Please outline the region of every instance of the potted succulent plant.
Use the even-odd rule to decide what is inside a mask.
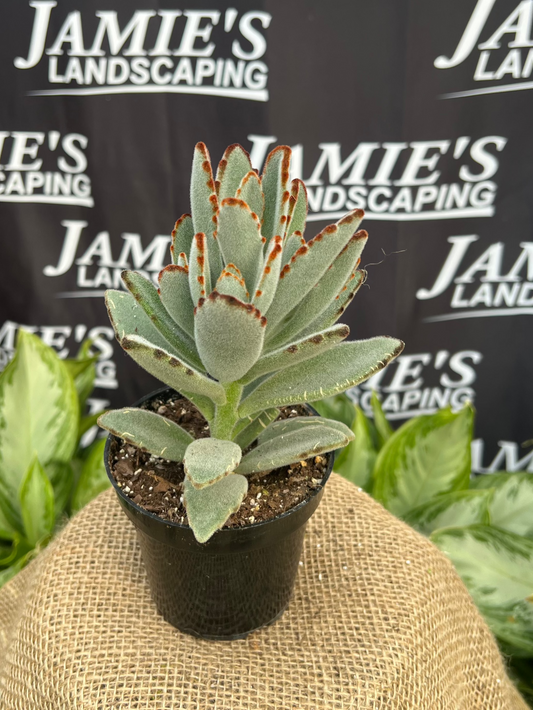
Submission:
[[[106,412],[98,422],[111,433],[106,450],[106,467],[124,509],[137,528],[153,596],[162,615],[182,631],[210,638],[239,638],[277,618],[287,605],[297,569],[306,521],[317,506],[333,464],[333,453],[354,438],[348,426],[319,416],[307,403],[338,393],[371,377],[401,352],[404,343],[388,336],[344,343],[350,328],[336,322],[366,277],[358,265],[368,234],[356,231],[364,212],[356,209],[306,243],[303,237],[307,213],[307,197],[303,181],[289,179],[291,149],[283,145],[270,152],[261,178],[252,168],[247,151],[235,144],[226,149],[214,179],[207,147],[199,142],[194,151],[191,184],[191,213],[180,217],[172,234],[171,263],[159,273],[159,288],[141,274],[131,271],[122,273],[126,291],[110,290],[105,294],[108,312],[120,345],[142,367],[171,388],[154,393],[132,407]]]

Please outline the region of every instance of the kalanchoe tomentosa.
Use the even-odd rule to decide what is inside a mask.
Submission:
[[[183,428],[153,412],[132,408],[110,411],[99,419],[100,426],[154,455],[185,464],[184,499],[190,525],[198,541],[205,542],[239,507],[248,489],[247,476],[258,471],[267,471],[345,446],[353,437],[351,430],[339,422],[319,417],[299,417],[275,422],[281,406],[315,401],[357,385],[387,365],[403,349],[403,342],[387,337],[344,343],[350,328],[336,322],[364,281],[366,273],[358,268],[367,233],[356,231],[364,212],[356,209],[306,243],[303,237],[307,212],[307,194],[302,180],[289,180],[291,150],[286,145],[274,149],[268,157],[261,177],[253,170],[247,153],[240,145],[229,146],[219,164],[215,181],[206,145],[198,143],[194,152],[191,183],[191,212],[179,219],[172,234],[171,263],[159,273],[159,290],[140,274],[129,270],[122,274],[127,291],[108,290],[105,301],[120,346],[144,369],[192,401],[204,415],[210,427],[211,438],[195,440]],[[257,439],[257,446],[243,456],[241,452]]]

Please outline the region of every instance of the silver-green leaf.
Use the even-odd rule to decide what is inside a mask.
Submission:
[[[235,197],[243,179],[250,172],[252,168],[248,152],[240,144],[233,144],[226,149],[217,169],[216,182],[218,198],[220,202],[228,197]]]
[[[290,195],[288,188],[290,170],[291,150],[288,146],[278,146],[268,155],[265,164],[262,177],[262,186],[265,199],[265,205],[262,229],[262,233],[268,243],[275,235],[284,236]]]
[[[261,266],[263,247],[263,243],[261,235],[261,227],[258,217],[253,213],[245,202],[236,198],[227,198],[222,201],[218,215],[218,223],[217,240],[225,264],[234,264],[240,271],[246,283],[247,289],[251,294]]]
[[[262,220],[264,211],[264,195],[263,195],[261,182],[259,177],[255,171],[251,170],[243,179],[235,196],[239,199],[243,201],[248,205],[252,212],[256,214],[260,221]]]
[[[194,337],[194,306],[190,292],[189,281],[189,271],[188,266],[174,265],[168,265],[159,273],[160,300],[172,318],[180,328],[192,338]]]
[[[279,411],[276,407],[262,412],[256,417],[248,417],[238,422],[232,434],[234,440],[243,450],[247,448],[269,424],[277,419]]]
[[[242,452],[239,445],[231,441],[210,437],[193,440],[185,450],[184,465],[186,475],[194,487],[199,489],[212,485],[221,479],[230,474],[236,469],[241,460]]]
[[[171,234],[172,240],[170,248],[172,263],[177,264],[181,253],[189,255],[193,237],[195,232],[191,215],[187,214],[183,214],[177,221]]]
[[[189,524],[197,541],[201,543],[207,542],[217,530],[221,528],[230,516],[238,510],[248,490],[248,482],[245,476],[234,474],[230,474],[214,484],[201,489],[196,489],[187,477],[184,482],[184,502],[187,512]]]

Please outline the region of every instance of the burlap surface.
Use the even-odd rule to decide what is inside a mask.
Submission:
[[[112,491],[107,491],[80,513],[42,555],[0,591],[0,710],[171,710],[316,710],[324,708],[444,710],[523,710],[526,706],[508,680],[494,640],[449,562],[429,543],[343,479],[335,475],[328,484],[322,504],[308,526],[303,559],[293,599],[279,622],[239,642],[203,642],[180,633],[158,617],[150,597],[133,528],[120,510]]]

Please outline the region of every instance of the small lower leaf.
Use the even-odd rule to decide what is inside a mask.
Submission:
[[[234,440],[243,450],[247,448],[270,423],[277,419],[279,412],[278,408],[273,408],[261,412],[259,416],[246,418],[248,422],[247,425],[244,420],[240,420],[237,424],[233,434]]]
[[[184,482],[184,502],[187,512],[189,524],[197,541],[204,544],[216,531],[222,527],[229,517],[239,509],[248,489],[248,481],[243,475],[231,474],[214,484],[201,489],[195,488],[191,482],[186,478]]]
[[[184,458],[185,473],[195,488],[200,489],[212,485],[234,471],[240,462],[242,454],[240,446],[232,441],[218,439],[211,437],[193,440],[187,447]]]
[[[30,544],[34,546],[51,534],[55,523],[54,498],[53,488],[43,468],[35,456],[29,467],[22,483],[20,494],[21,513],[25,531],[25,535]]]

